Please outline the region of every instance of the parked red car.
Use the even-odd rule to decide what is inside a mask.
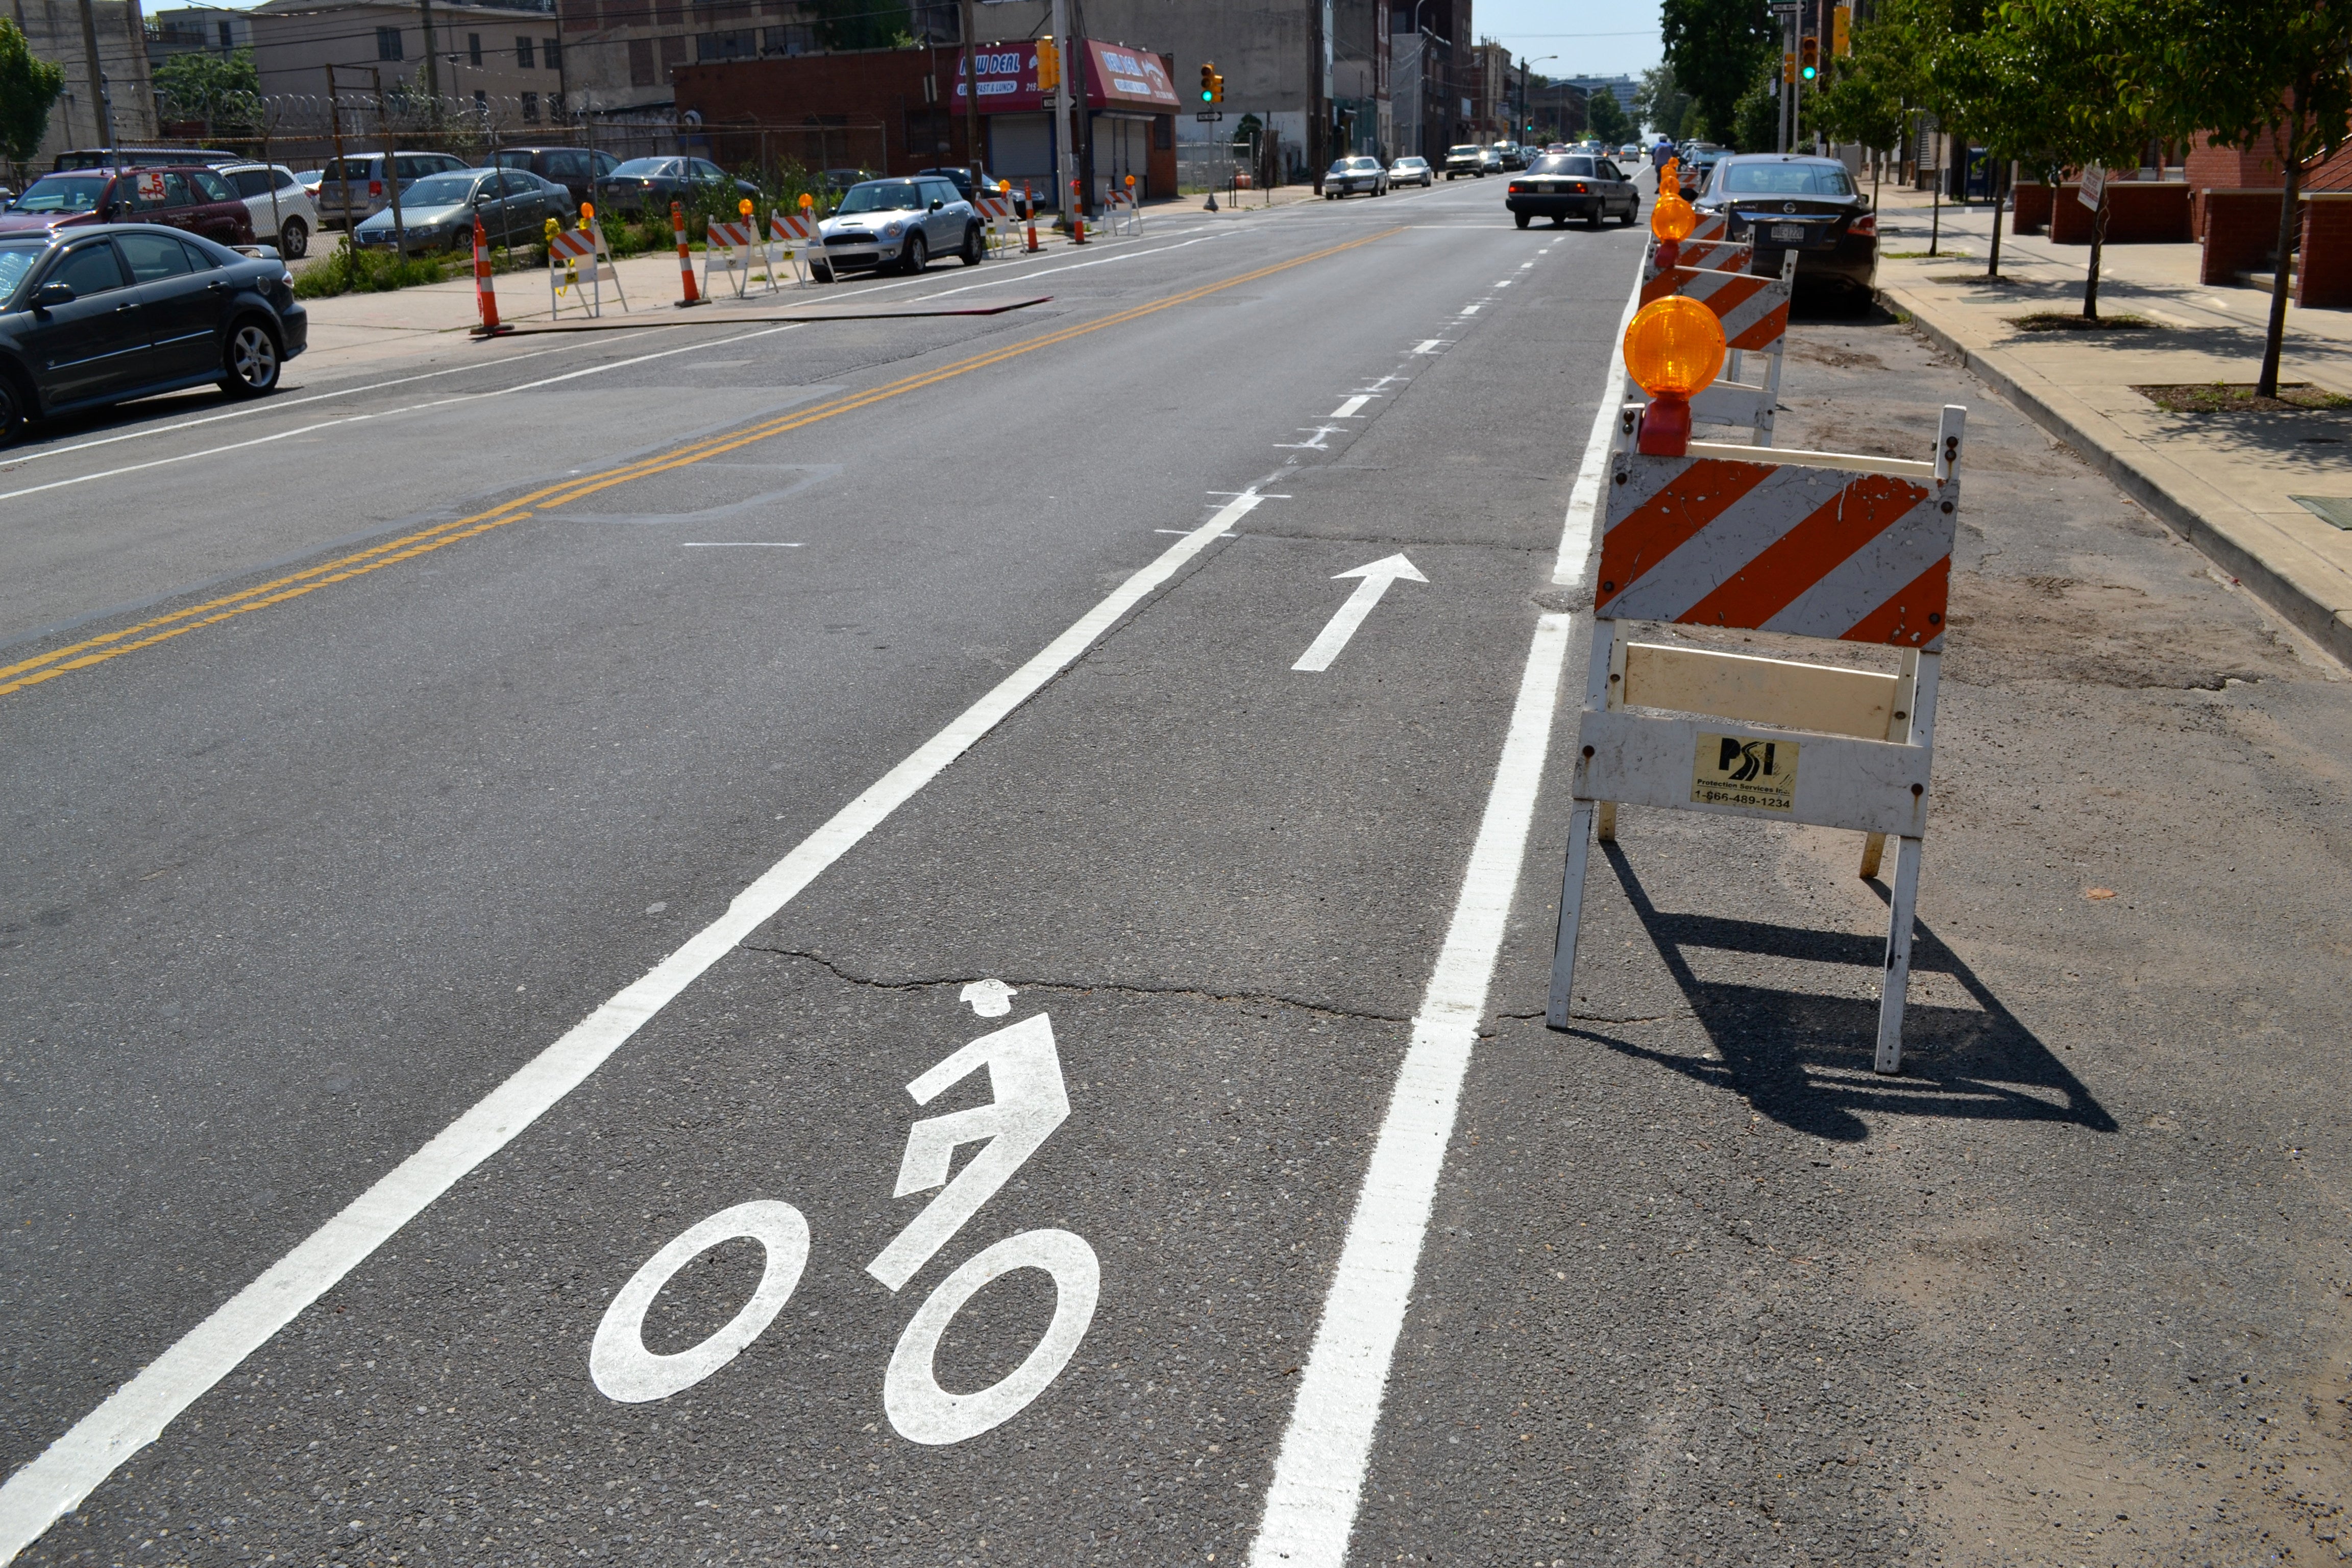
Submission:
[[[226,246],[251,245],[256,241],[247,207],[221,175],[210,167],[190,164],[144,166],[115,170],[89,169],[58,172],[40,177],[0,213],[0,235],[52,232],[64,226],[117,223],[148,223],[170,226]]]

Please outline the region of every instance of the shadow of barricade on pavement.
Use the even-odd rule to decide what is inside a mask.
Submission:
[[[1874,1110],[1961,1119],[2066,1122],[2105,1133],[2119,1130],[2113,1117],[2063,1064],[1923,921],[1916,924],[1911,970],[1950,975],[1978,1005],[1977,1010],[1912,1003],[1906,1008],[1904,1072],[1896,1078],[1873,1072],[1878,999],[1828,996],[1700,979],[1682,950],[1696,947],[1879,970],[1885,960],[1885,938],[1659,910],[1643,889],[1620,846],[1601,845],[1645,931],[1654,943],[1720,1059],[1698,1059],[1581,1027],[1567,1032],[1745,1098],[1756,1111],[1796,1131],[1833,1142],[1861,1142],[1870,1131],[1862,1112]]]

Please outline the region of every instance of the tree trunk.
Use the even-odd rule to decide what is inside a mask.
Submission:
[[[1937,255],[1940,237],[1940,193],[1945,173],[1939,168],[1931,189],[1931,237],[1927,254],[1932,258]]]
[[[2288,300],[2300,186],[2304,170],[2300,160],[2286,158],[2277,237],[2277,252],[2263,360],[2254,395],[2274,399],[2277,395],[2285,315]]]
[[[2002,222],[2002,198],[2007,184],[2007,166],[2005,163],[1994,171],[1992,181],[1992,234],[1987,273],[1989,279],[1999,279],[1999,274]]]
[[[2109,207],[2105,187],[2103,182],[2098,206],[2095,213],[2093,234],[2089,255],[2082,314],[2085,320],[2098,321],[2097,300],[2101,256],[2108,221]]]

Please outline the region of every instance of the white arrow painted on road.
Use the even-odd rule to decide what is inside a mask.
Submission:
[[[1402,552],[1335,575],[1334,579],[1360,578],[1361,582],[1292,668],[1300,671],[1321,671],[1327,669],[1385,594],[1391,584],[1400,578],[1425,584],[1428,580]]]

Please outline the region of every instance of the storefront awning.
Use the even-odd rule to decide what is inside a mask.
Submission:
[[[1172,113],[1181,106],[1159,55],[1122,46],[1087,40],[1087,101],[1094,109],[1126,109],[1152,113]],[[1034,112],[1050,107],[1038,87],[1035,41],[1019,41],[979,46],[977,55],[980,108],[983,113]],[[960,112],[966,96],[961,54],[954,66],[953,103]]]

